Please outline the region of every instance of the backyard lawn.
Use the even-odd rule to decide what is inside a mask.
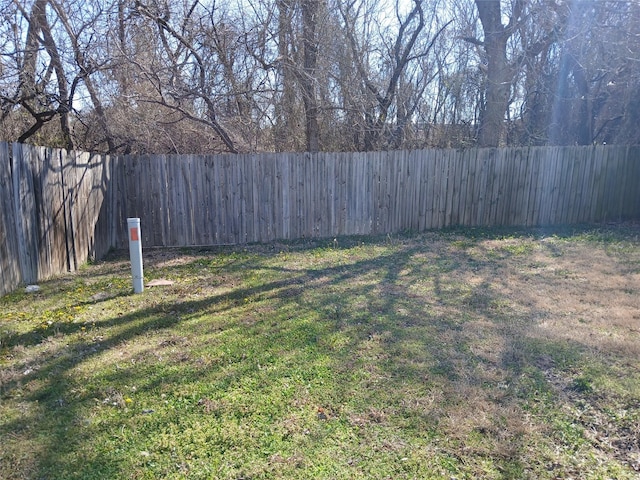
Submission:
[[[41,284],[37,293],[16,292],[0,299],[0,479],[141,479],[164,478],[227,479],[638,479],[640,470],[640,224],[546,230],[460,230],[381,237],[356,237],[207,249],[149,249],[144,252],[146,280],[165,279],[175,282],[133,295],[127,252],[115,252],[108,260]]]

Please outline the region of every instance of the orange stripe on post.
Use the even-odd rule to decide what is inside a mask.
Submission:
[[[139,241],[139,237],[138,228],[134,227],[135,228],[130,228],[130,240],[133,241]]]

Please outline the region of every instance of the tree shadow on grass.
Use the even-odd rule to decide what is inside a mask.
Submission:
[[[198,300],[172,300],[95,322],[101,330],[114,330],[114,334],[95,340],[88,334],[71,343],[56,342],[56,346],[44,349],[34,358],[29,359],[9,380],[3,379],[0,394],[5,399],[20,397],[22,402],[35,402],[47,412],[45,416],[59,419],[53,431],[41,432],[41,438],[46,438],[48,443],[38,461],[44,467],[42,474],[46,476],[52,473],[45,470],[59,462],[60,445],[68,445],[71,438],[73,444],[86,437],[75,423],[76,412],[74,406],[79,407],[95,396],[101,396],[99,392],[88,391],[83,397],[69,390],[78,388],[75,381],[69,381],[69,374],[78,366],[110,351],[118,348],[149,332],[168,330],[193,315],[219,314],[233,309],[247,298],[262,295],[273,295],[282,299],[285,304],[301,295],[305,288],[321,288],[320,277],[335,277],[337,282],[342,282],[366,269],[368,262],[364,262],[348,274],[342,267],[302,272],[293,277],[292,272],[279,272],[287,278],[248,288],[237,288],[228,293],[214,295]],[[6,344],[12,346],[30,347],[46,343],[49,337],[31,332],[8,337]],[[2,430],[6,433],[36,428],[37,418],[23,418],[3,424]],[[78,335],[84,328],[83,324],[64,323],[53,328],[56,339]],[[316,336],[298,333],[292,336],[297,342],[289,345],[293,349],[307,348]],[[158,382],[183,382],[191,380],[182,373],[145,383],[147,389],[156,388]],[[136,373],[117,373],[112,377],[113,382],[140,383]],[[98,470],[110,471],[107,465],[102,465]]]

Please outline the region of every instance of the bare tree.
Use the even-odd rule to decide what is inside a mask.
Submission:
[[[320,135],[318,121],[318,102],[316,84],[316,72],[318,60],[318,49],[317,40],[318,18],[320,11],[320,0],[301,0],[301,5],[303,29],[302,35],[304,54],[303,68],[299,78],[300,83],[303,94],[303,99],[305,110],[306,151],[317,152],[320,147]]]
[[[438,38],[452,21],[439,25],[430,38],[423,39],[426,23],[423,1],[414,0],[408,13],[403,15],[400,10],[400,3],[395,3],[395,19],[397,23],[397,29],[385,28],[381,30],[381,43],[379,47],[368,42],[364,36],[358,36],[357,23],[361,14],[353,2],[339,8],[350,53],[358,79],[358,84],[362,85],[364,98],[362,114],[364,118],[363,150],[373,150],[381,147],[383,133],[387,127],[392,107],[398,99],[399,91],[402,86],[413,89],[413,85],[408,82],[406,75],[410,65],[418,62],[430,54]],[[400,103],[396,105],[396,129],[391,129],[384,142],[390,141],[389,145],[397,147],[402,143],[398,141],[417,108],[418,102],[407,103],[411,95],[404,91]],[[429,82],[428,75],[423,75],[415,91],[415,98],[420,98]],[[372,57],[384,66],[383,75],[377,74],[370,63]]]
[[[245,0],[237,3],[191,0],[0,0],[0,135],[2,139],[113,152],[210,152],[363,150],[481,145],[540,144],[638,143],[637,124],[640,120],[640,39],[640,3],[630,0],[420,0],[381,2],[377,0]]]
[[[505,128],[505,120],[510,106],[511,92],[516,76],[526,59],[536,57],[557,39],[564,25],[562,16],[557,15],[558,23],[550,26],[536,38],[531,39],[520,36],[523,31],[521,26],[532,17],[532,9],[542,8],[559,9],[558,5],[552,1],[546,2],[542,5],[534,5],[531,0],[512,0],[507,25],[503,24],[504,13],[501,0],[474,0],[482,27],[484,39],[479,40],[470,36],[464,39],[482,46],[485,54],[484,70],[486,75],[485,96],[479,128],[478,143],[482,146],[497,146],[504,142]],[[510,44],[512,38],[517,41]]]
[[[71,149],[73,145],[70,130],[69,117],[71,102],[67,72],[63,63],[62,55],[47,13],[50,4],[49,0],[36,0],[30,5],[24,5],[16,1],[3,6],[6,16],[12,15],[10,26],[13,30],[13,51],[3,52],[3,57],[11,57],[11,75],[17,79],[10,91],[3,91],[0,95],[5,121],[9,113],[16,113],[16,108],[30,116],[30,124],[21,131],[17,139],[20,142],[26,142],[38,132],[49,122],[56,118],[60,121],[60,145]],[[23,36],[19,31],[26,25],[26,32]]]
[[[236,153],[238,150],[234,141],[224,125],[219,121],[217,113],[218,107],[214,99],[215,80],[207,75],[210,71],[209,66],[193,37],[195,32],[187,30],[184,25],[188,24],[198,2],[192,4],[177,26],[173,25],[170,21],[171,13],[169,9],[157,4],[146,5],[137,1],[136,6],[138,12],[155,23],[163,46],[169,75],[168,85],[161,81],[155,83],[158,103],[181,114],[185,117],[202,123],[210,127],[217,133],[229,152]],[[182,100],[187,100],[191,103],[195,98],[203,103],[206,114],[201,117],[183,106]],[[182,71],[186,66],[190,67],[193,73],[190,79],[193,83],[182,82]],[[147,72],[150,77],[154,77],[156,72],[151,71]],[[184,26],[179,28],[180,23]]]

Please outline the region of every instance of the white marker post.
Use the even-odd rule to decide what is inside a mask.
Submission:
[[[140,229],[140,218],[127,218],[128,225],[129,241],[130,258],[134,292],[136,293],[140,293],[144,290],[143,273],[142,248]]]

